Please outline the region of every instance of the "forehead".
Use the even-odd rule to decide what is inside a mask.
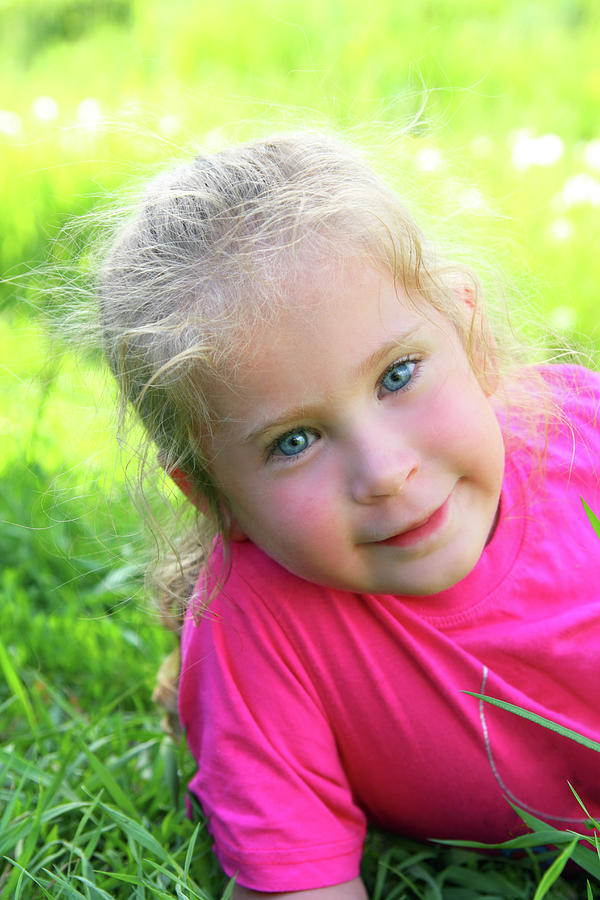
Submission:
[[[299,349],[306,342],[332,348],[355,331],[363,332],[367,323],[374,329],[396,327],[400,318],[412,322],[439,317],[416,291],[410,296],[397,284],[391,272],[363,256],[324,258],[307,253],[283,262],[280,282],[266,309],[264,304],[253,321],[247,318],[229,345],[238,365],[274,355],[277,349],[287,344]]]
[[[276,309],[266,322],[254,324],[232,341],[217,383],[212,385],[217,421],[231,420],[251,412],[253,406],[261,409],[265,416],[292,402],[299,406],[304,402],[313,404],[321,396],[333,395],[352,383],[373,358],[376,365],[380,351],[383,358],[388,349],[408,352],[416,347],[417,338],[428,330],[429,340],[440,339],[453,330],[449,322],[432,308],[407,296],[389,274],[360,259],[324,263],[297,271]]]

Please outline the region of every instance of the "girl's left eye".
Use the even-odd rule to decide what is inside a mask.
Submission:
[[[396,392],[407,386],[414,374],[417,364],[415,360],[401,360],[392,364],[386,371],[382,377],[380,383],[385,390],[391,392]]]
[[[288,458],[301,455],[317,438],[317,435],[309,429],[302,428],[298,428],[289,432],[276,440],[272,446],[270,452],[270,456],[288,457]]]

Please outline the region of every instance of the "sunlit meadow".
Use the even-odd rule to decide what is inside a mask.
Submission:
[[[0,889],[4,898],[219,897],[229,889],[210,852],[206,830],[184,816],[184,784],[193,767],[184,747],[165,736],[151,698],[155,671],[174,641],[158,624],[143,587],[147,540],[126,493],[115,442],[112,388],[91,357],[63,344],[66,288],[44,268],[54,261],[73,288],[85,282],[86,255],[96,230],[88,221],[74,232],[68,224],[94,208],[118,203],[121,192],[176,156],[270,130],[322,125],[341,130],[363,145],[439,239],[455,245],[495,283],[501,279],[513,319],[535,345],[560,355],[568,345],[593,358],[598,346],[597,288],[600,272],[600,6],[593,0],[417,0],[402,2],[231,0],[211,4],[171,0],[4,0],[0,5],[0,227],[1,465],[0,700]],[[571,836],[553,836],[564,852],[535,853],[526,845],[518,857],[480,855],[462,848],[423,846],[373,832],[364,858],[364,877],[375,900],[398,898],[569,898],[600,896],[597,856],[571,846]],[[579,852],[578,864],[563,870],[567,857]]]

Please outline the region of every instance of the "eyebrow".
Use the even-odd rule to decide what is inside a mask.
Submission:
[[[268,431],[289,427],[303,419],[317,418],[319,407],[315,405],[300,404],[285,411],[275,418],[260,422],[249,431],[241,435],[241,443],[251,443]],[[421,327],[421,322],[392,338],[362,361],[358,365],[351,373],[351,377],[363,378],[371,371],[378,368],[394,351],[402,351],[408,342]]]

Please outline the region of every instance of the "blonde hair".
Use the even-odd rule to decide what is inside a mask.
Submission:
[[[456,325],[481,383],[497,375],[503,359],[488,333],[480,308],[480,284],[470,268],[446,262],[427,241],[398,196],[357,151],[331,135],[306,132],[260,140],[188,161],[154,180],[106,254],[98,283],[103,350],[120,388],[122,423],[129,409],[142,420],[147,440],[141,458],[146,466],[155,447],[165,471],[182,470],[205,508],[156,575],[165,619],[176,625],[216,534],[227,544],[228,508],[213,481],[204,448],[216,421],[207,384],[213,377],[226,377],[258,324],[276,320],[277,311],[286,301],[286,284],[300,276],[307,260],[342,260],[353,254],[389,271],[415,303],[434,306]],[[466,318],[456,285],[468,288],[472,314]]]

